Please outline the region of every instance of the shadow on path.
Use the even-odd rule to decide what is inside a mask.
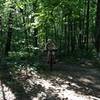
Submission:
[[[12,93],[15,95],[16,99],[17,100],[31,100],[30,96],[26,93],[24,88],[20,82],[14,78],[14,77],[11,70],[10,66],[6,65],[8,64],[3,64],[1,65],[0,66],[0,79],[2,83],[3,84],[11,89]]]
[[[51,72],[51,77],[52,75],[60,78],[61,79],[69,81],[68,83],[69,87],[68,88],[69,90],[73,90],[77,93],[81,93],[85,95],[89,95],[94,96],[100,98],[100,78],[99,80],[100,76],[100,70],[99,70],[96,68],[92,66],[90,66],[83,64],[85,65],[81,64],[80,65],[70,64],[66,64],[62,62],[58,63],[53,66],[53,72]],[[46,70],[49,70],[49,67],[47,67]],[[60,83],[59,82],[54,80],[55,84],[56,82]],[[48,66],[47,64],[44,66]],[[49,78],[49,75],[48,76]]]

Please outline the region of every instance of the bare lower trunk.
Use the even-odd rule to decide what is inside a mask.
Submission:
[[[100,57],[100,0],[98,0],[97,7],[97,11],[96,24],[96,33],[95,36],[96,34],[95,39],[95,45],[98,57],[99,55]]]

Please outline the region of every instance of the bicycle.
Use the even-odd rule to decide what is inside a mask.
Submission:
[[[49,68],[50,66],[50,71],[54,70],[53,69],[53,65],[55,62],[55,55],[52,53],[56,51],[56,49],[51,49],[53,50],[49,50],[49,57],[48,55],[49,59],[48,57]]]

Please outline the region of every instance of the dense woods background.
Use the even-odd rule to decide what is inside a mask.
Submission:
[[[98,4],[96,0],[75,0],[77,1],[71,0],[42,0],[1,0],[0,3],[0,51],[0,55],[3,56],[15,56],[27,58],[33,56],[34,58],[37,54],[35,56],[35,53],[40,52],[44,47],[45,43],[46,43],[48,38],[49,38],[53,39],[56,44],[58,48],[58,53],[57,53],[60,58],[62,57],[71,56],[79,56],[85,57],[92,56],[96,55],[96,51],[99,52],[100,44],[100,26],[100,20],[99,18],[100,14],[99,1]]]

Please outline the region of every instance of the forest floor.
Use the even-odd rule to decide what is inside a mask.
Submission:
[[[1,78],[0,87],[0,100],[100,100],[100,68],[95,67],[90,61],[86,61],[84,64],[84,61],[82,61],[78,64],[67,64],[63,62],[58,62],[53,66],[53,70],[51,73],[47,64],[45,64],[45,70],[35,71],[34,72],[32,68],[28,68],[27,66],[27,72],[25,67],[20,70],[17,70],[13,75],[6,71],[7,72],[0,73],[1,77],[3,76],[10,75],[11,79],[7,79],[7,77],[5,77]]]

